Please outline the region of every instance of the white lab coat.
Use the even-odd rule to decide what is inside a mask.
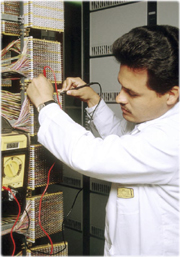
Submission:
[[[39,116],[40,128],[38,134],[38,138],[39,142],[50,150],[55,156],[80,173],[95,178],[112,182],[112,187],[106,209],[105,240],[105,249],[104,254],[109,256],[118,255],[173,255],[177,256],[179,253],[179,175],[179,103],[159,118],[136,125],[131,132],[133,124],[117,119],[114,114],[102,100],[94,115],[94,123],[102,138],[96,138],[88,131],[81,126],[77,124],[64,112],[55,103],[47,106],[42,109]],[[126,199],[117,196],[118,188],[132,188],[134,192],[134,197]]]

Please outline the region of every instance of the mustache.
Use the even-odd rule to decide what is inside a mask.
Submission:
[[[127,109],[124,105],[120,104],[121,108],[130,113],[131,113],[129,109]]]

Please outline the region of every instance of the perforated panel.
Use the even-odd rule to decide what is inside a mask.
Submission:
[[[62,225],[64,212],[63,211],[63,195],[62,191],[57,193],[51,194],[47,194],[43,196],[42,204],[41,209],[41,224],[44,229],[49,235],[52,234],[62,231]],[[35,242],[35,239],[40,238],[46,236],[39,226],[39,203],[41,196],[36,196],[31,198],[27,198],[27,201],[30,200],[30,204],[31,206],[29,216],[30,220],[30,224],[27,236],[27,240],[31,242]]]

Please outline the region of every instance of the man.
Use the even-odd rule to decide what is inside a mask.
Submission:
[[[77,90],[70,90],[86,83],[79,78],[67,78],[63,84],[63,90],[68,90],[67,94],[78,97],[88,104],[87,113],[93,113],[93,122],[101,137],[95,138],[91,133],[76,123],[66,114],[62,111],[56,103],[52,103],[53,97],[53,87],[41,74],[38,78],[33,79],[27,90],[28,95],[37,108],[41,103],[49,101],[39,114],[40,128],[38,134],[38,141],[49,149],[54,155],[75,170],[85,175],[99,179],[112,182],[112,186],[106,209],[105,240],[104,255],[178,255],[179,241],[179,133],[179,109],[178,62],[178,29],[170,26],[145,26],[134,29],[115,41],[113,45],[113,54],[121,64],[118,76],[118,80],[122,87],[116,101],[120,104],[124,119],[120,121],[108,107],[90,87],[81,88]]]

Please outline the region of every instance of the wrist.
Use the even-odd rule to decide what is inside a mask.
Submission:
[[[32,103],[34,104],[36,108],[41,104],[43,104],[43,103],[51,100],[55,100],[54,99],[53,97],[44,97],[42,98],[41,96],[40,98],[36,98],[33,100],[32,98]]]
[[[87,104],[89,108],[90,108],[98,104],[100,99],[100,96],[97,94],[95,94],[94,97],[93,97],[89,99],[88,98]]]
[[[55,100],[53,99],[46,101],[42,103],[37,106],[37,111],[40,112],[42,108],[43,108],[48,105],[52,103],[55,103]]]

